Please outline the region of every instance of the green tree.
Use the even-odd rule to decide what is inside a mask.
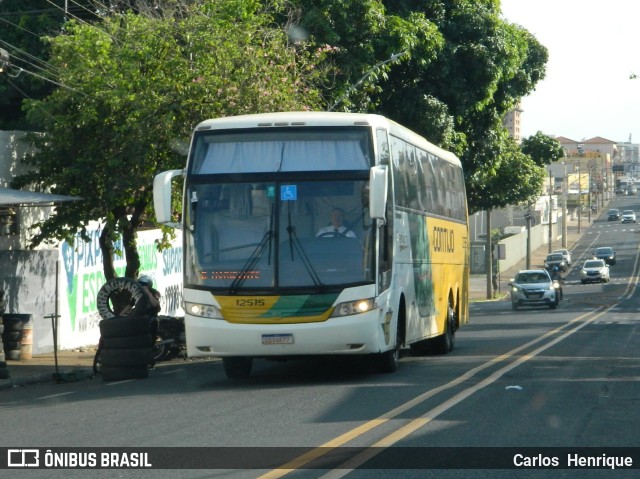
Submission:
[[[536,164],[543,167],[559,160],[565,157],[565,152],[559,141],[539,131],[536,134],[522,140],[522,152],[531,157]]]
[[[0,5],[0,47],[9,53],[10,60],[5,73],[0,75],[0,129],[25,129],[29,127],[25,114],[22,110],[22,102],[28,98],[41,99],[49,95],[56,86],[58,78],[47,62],[49,51],[48,45],[40,39],[46,35],[58,35],[67,18],[76,18],[82,21],[95,21],[99,19],[91,0],[76,0],[67,3],[67,11],[65,15],[64,2],[53,2],[46,0],[1,0]]]
[[[140,264],[135,242],[135,231],[142,225],[153,225],[154,217],[151,210],[152,184],[155,173],[184,166],[184,153],[179,146],[187,144],[194,125],[206,118],[281,109],[318,109],[321,100],[313,81],[326,76],[319,67],[323,50],[312,54],[291,47],[283,30],[273,27],[272,15],[259,3],[236,0],[201,1],[188,8],[183,4],[170,15],[152,16],[129,13],[109,15],[97,25],[69,21],[62,35],[50,38],[52,55],[49,61],[65,88],[57,88],[48,98],[26,102],[28,117],[42,134],[33,134],[30,138],[38,152],[28,161],[33,171],[16,179],[16,186],[31,184],[60,193],[82,197],[83,201],[58,207],[55,215],[40,224],[33,240],[34,246],[49,239],[73,239],[78,229],[83,235],[90,220],[104,221],[100,239],[106,279],[113,278],[114,240],[121,235],[127,264],[126,277],[136,277]]]
[[[418,132],[438,145],[456,152],[463,162],[471,212],[498,207],[527,200],[540,181],[541,173],[504,133],[503,119],[506,113],[544,77],[547,51],[528,31],[501,19],[499,0],[372,0],[336,1],[296,0],[301,11],[300,23],[315,41],[332,45],[339,51],[337,61],[339,75],[325,96],[338,98],[379,62],[388,58],[391,53],[406,52],[400,60],[374,71],[340,107],[345,110],[375,111],[386,115]],[[501,187],[497,190],[491,189],[498,179]]]

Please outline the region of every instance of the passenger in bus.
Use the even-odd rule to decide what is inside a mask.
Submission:
[[[340,208],[334,208],[331,212],[330,225],[320,228],[315,236],[318,237],[345,236],[353,238],[356,238],[355,233],[344,225],[344,211]]]

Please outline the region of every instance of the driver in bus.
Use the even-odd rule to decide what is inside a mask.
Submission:
[[[353,238],[357,238],[354,232],[344,225],[344,211],[340,208],[334,208],[331,212],[330,221],[330,225],[320,228],[315,236],[318,237],[345,236]]]

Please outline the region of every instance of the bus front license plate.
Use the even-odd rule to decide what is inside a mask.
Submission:
[[[266,345],[283,344],[294,344],[294,339],[293,334],[262,334],[262,344]]]

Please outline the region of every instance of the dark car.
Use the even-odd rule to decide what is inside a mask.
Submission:
[[[619,209],[610,209],[608,212],[608,221],[617,221],[621,219],[621,213]]]
[[[568,266],[564,256],[562,253],[551,253],[547,255],[545,261],[544,266],[546,270],[551,271],[555,267],[556,267],[563,272],[567,270]]]
[[[616,264],[616,255],[614,250],[610,247],[599,247],[595,249],[593,254],[595,259],[600,259],[604,260],[607,264],[612,265]]]

